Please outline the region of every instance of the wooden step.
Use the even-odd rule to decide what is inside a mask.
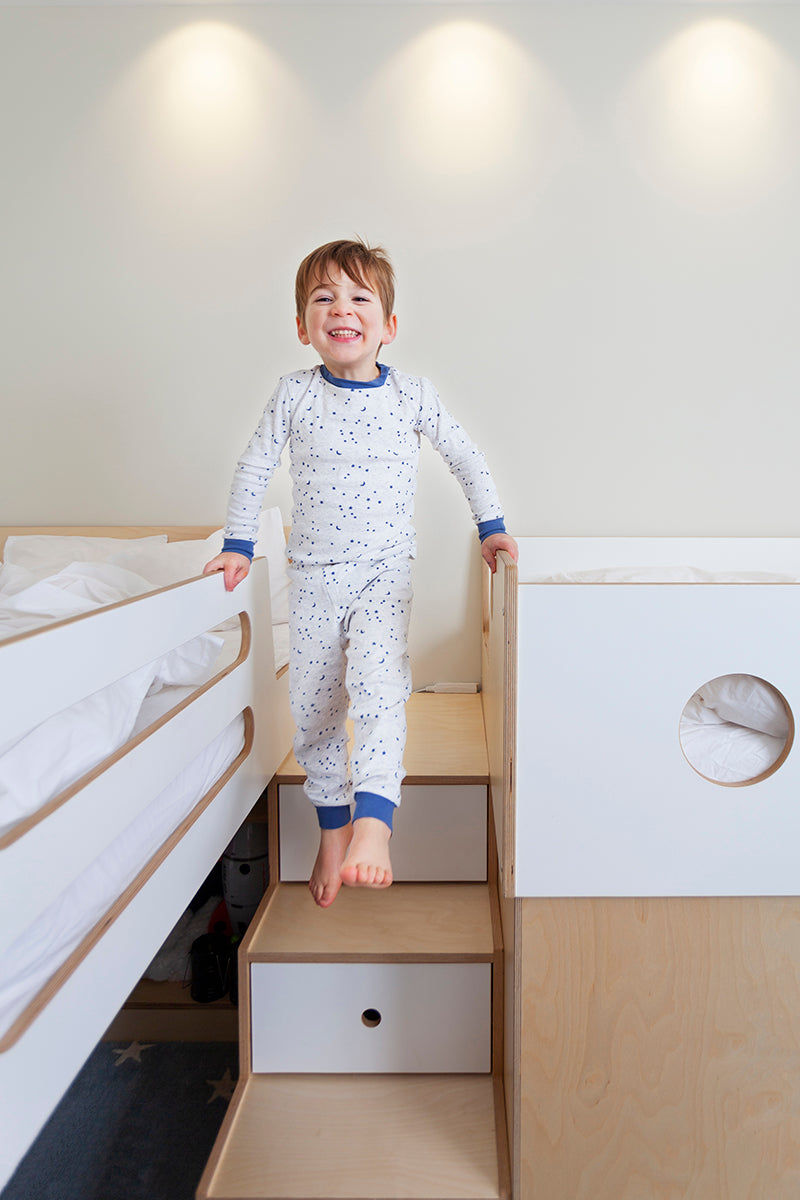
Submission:
[[[279,883],[252,926],[245,942],[248,961],[411,961],[491,961],[495,947],[489,887],[485,884],[394,884],[386,890],[342,888],[331,908],[321,909],[314,902],[305,884]]]
[[[407,740],[404,761],[406,784],[445,783],[488,783],[489,773],[481,698],[479,694],[448,694],[416,693],[411,696],[406,704]],[[306,775],[291,752],[279,768],[276,777],[277,783],[302,783]]]
[[[198,1200],[499,1200],[507,1194],[502,1113],[495,1115],[495,1085],[491,1076],[434,1076],[252,1075],[237,1088],[217,1145],[198,1188]]]

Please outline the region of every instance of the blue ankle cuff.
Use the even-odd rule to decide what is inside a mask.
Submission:
[[[340,829],[350,823],[351,815],[350,805],[344,805],[316,806],[316,813],[320,829]]]
[[[392,822],[396,804],[379,795],[364,791],[355,792],[355,809],[353,820],[365,817],[372,817],[383,821],[392,830]]]

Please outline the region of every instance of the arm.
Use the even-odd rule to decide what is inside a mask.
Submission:
[[[267,486],[279,463],[281,454],[289,436],[291,401],[289,390],[282,379],[278,385],[262,415],[260,422],[237,466],[230,493],[222,552],[205,566],[203,574],[223,572],[226,591],[232,591],[248,574],[257,538],[263,499]]]
[[[484,455],[471,440],[463,428],[444,407],[434,386],[426,379],[422,379],[418,428],[427,437],[458,481],[470,506],[477,525],[490,521],[502,521],[502,507]]]
[[[422,380],[419,428],[429,439],[460,483],[476,521],[481,542],[481,552],[494,574],[496,567],[496,551],[502,549],[507,550],[516,561],[518,552],[516,542],[506,533],[500,501],[485,458],[460,425],[447,411],[441,403],[438,394],[428,380]]]

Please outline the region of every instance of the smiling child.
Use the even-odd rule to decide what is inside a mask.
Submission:
[[[300,341],[316,350],[322,364],[281,378],[235,471],[222,553],[206,565],[205,572],[222,571],[229,591],[248,574],[265,490],[288,443],[293,487],[292,523],[288,546],[290,587],[290,697],[296,726],[295,755],[307,775],[305,790],[319,817],[320,845],[309,886],[317,905],[330,906],[342,885],[384,888],[393,882],[389,850],[394,811],[399,804],[406,731],[405,706],[411,687],[407,640],[411,603],[410,563],[416,549],[412,519],[421,434],[431,441],[461,485],[477,525],[483,555],[493,570],[498,549],[517,555],[516,543],[505,531],[500,502],[482,454],[442,405],[432,383],[380,364],[377,354],[397,336],[393,269],[384,251],[360,241],[334,241],[305,257],[296,278],[297,331]],[[353,750],[348,758],[347,715],[354,724]]]

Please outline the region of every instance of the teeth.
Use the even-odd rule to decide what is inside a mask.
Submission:
[[[331,336],[335,338],[349,339],[353,339],[359,336],[358,332],[353,330],[335,330],[331,332]]]

